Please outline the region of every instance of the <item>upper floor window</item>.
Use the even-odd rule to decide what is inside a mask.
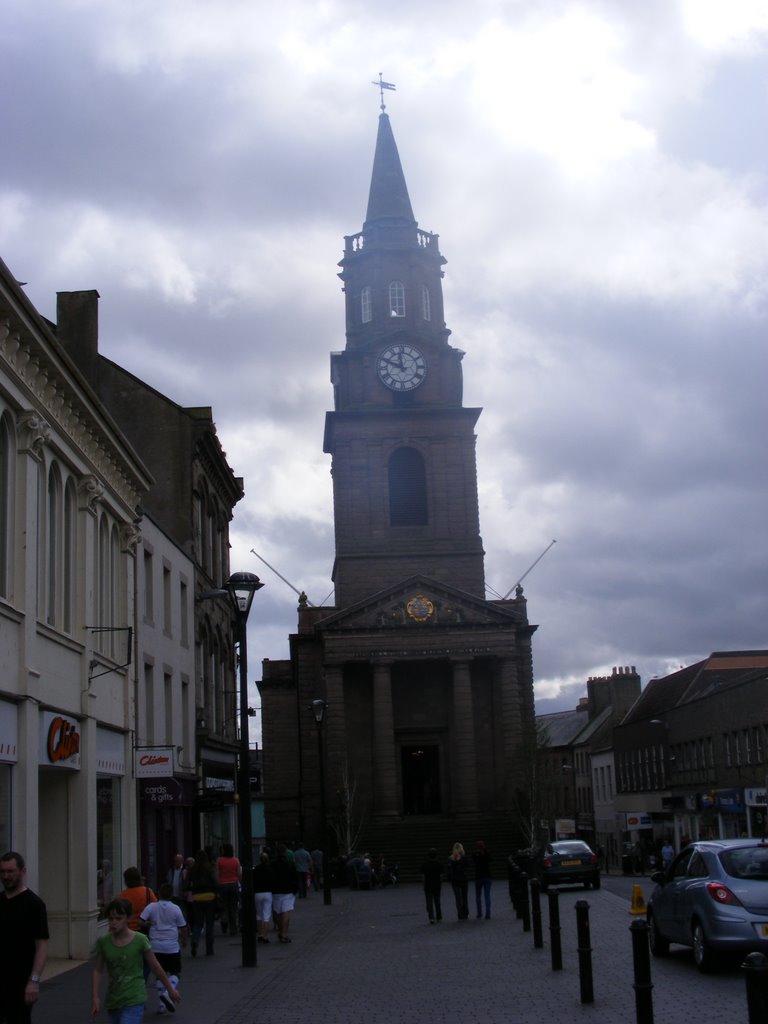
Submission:
[[[393,317],[405,317],[405,289],[403,284],[398,281],[390,282],[389,289],[389,301],[390,315]]]
[[[3,415],[0,419],[0,596],[7,598],[12,597],[12,583],[14,520],[14,507],[15,485],[14,479],[15,459],[14,431],[9,415]]]
[[[367,323],[371,321],[373,316],[372,307],[372,294],[370,286],[363,286],[361,293],[361,315],[362,323]]]
[[[54,462],[48,470],[45,520],[42,525],[45,532],[45,573],[43,582],[45,598],[44,612],[46,623],[68,633],[72,632],[75,603],[77,500],[74,478],[68,477],[63,484],[60,466]]]
[[[422,285],[422,316],[425,321],[431,321],[431,303],[429,290],[426,285]]]
[[[390,525],[394,527],[405,526],[419,526],[428,524],[426,475],[424,461],[420,453],[415,448],[403,447],[395,450],[389,461],[389,487]]]

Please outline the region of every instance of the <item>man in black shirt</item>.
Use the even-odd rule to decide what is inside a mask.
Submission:
[[[24,884],[26,872],[24,859],[18,852],[10,851],[0,856],[0,878],[3,888],[0,898],[0,1020],[8,1024],[30,1024],[32,1007],[39,997],[40,978],[46,961],[49,934],[45,903]]]

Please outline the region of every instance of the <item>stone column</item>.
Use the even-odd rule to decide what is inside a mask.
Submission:
[[[455,785],[454,810],[458,813],[473,813],[478,810],[477,799],[477,778],[475,748],[475,736],[470,666],[469,661],[455,661],[452,666],[453,676],[453,710],[455,753],[455,764],[453,774]]]
[[[500,660],[498,671],[500,686],[503,745],[503,772],[504,784],[503,805],[508,809],[514,806],[515,790],[523,783],[523,734],[522,711],[518,684],[516,663],[511,657]]]
[[[375,808],[376,816],[395,816],[398,812],[397,787],[397,776],[395,756],[394,719],[393,711],[391,679],[391,663],[378,661],[373,664],[373,757]]]
[[[347,763],[348,754],[347,750],[343,676],[343,665],[331,664],[324,667],[325,683],[325,697],[327,705],[324,722],[326,752],[326,782],[329,813],[333,805],[333,796],[342,784],[342,776],[348,768]]]

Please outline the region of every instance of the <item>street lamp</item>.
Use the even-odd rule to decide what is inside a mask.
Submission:
[[[323,856],[323,885],[324,905],[328,906],[332,904],[331,887],[331,872],[329,858],[326,798],[325,773],[322,725],[327,705],[324,700],[319,698],[312,701],[312,711],[317,727],[321,822],[321,829]]]
[[[237,790],[239,803],[241,882],[242,908],[242,967],[256,967],[256,937],[253,874],[250,775],[249,709],[247,686],[247,621],[255,593],[264,586],[253,573],[239,572],[231,575],[225,586],[233,604],[238,628],[239,666],[240,749]]]

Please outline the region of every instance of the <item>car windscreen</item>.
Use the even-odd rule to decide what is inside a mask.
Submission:
[[[768,881],[768,845],[766,846],[744,847],[725,851],[720,854],[720,859],[726,872],[731,876],[739,879]]]

